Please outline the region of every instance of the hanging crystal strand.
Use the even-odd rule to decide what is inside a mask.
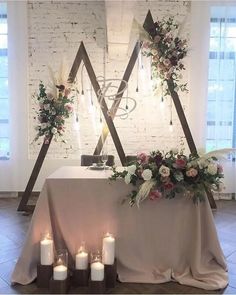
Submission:
[[[161,102],[164,102],[163,91],[163,84],[161,84]]]
[[[173,127],[172,112],[172,97],[170,97],[170,118],[169,129],[171,133],[173,131]]]
[[[94,107],[93,96],[93,92],[92,83],[90,83],[90,101],[91,99],[90,103],[91,101],[91,106]]]
[[[129,95],[128,86],[127,84],[126,97],[126,104],[125,108],[128,114],[128,108],[129,110],[128,103],[129,98],[128,100]]]
[[[154,79],[153,78],[152,71],[152,56],[150,56],[150,80]]]
[[[84,92],[84,82],[83,71],[85,66],[83,63],[81,71],[81,96],[83,102],[85,97]]]
[[[136,72],[137,76],[137,79],[136,92],[139,92],[139,55],[138,53],[137,64],[137,74]]]
[[[107,62],[106,58],[107,58],[106,54],[108,50],[107,43],[107,27],[105,27],[104,38],[105,39],[104,44],[103,60],[103,75],[104,73],[103,87],[105,87],[106,75],[106,60]]]
[[[75,113],[75,120],[77,124],[79,121],[79,94],[80,94],[77,83],[77,79],[76,76],[74,80],[75,90],[74,88],[75,94],[75,100],[76,104]]]

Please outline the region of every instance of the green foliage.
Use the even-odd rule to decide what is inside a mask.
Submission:
[[[69,98],[70,90],[63,85],[55,86],[56,95],[46,91],[46,88],[42,82],[40,82],[39,87],[39,92],[37,96],[37,100],[39,105],[39,109],[37,112],[37,119],[39,123],[36,127],[37,133],[35,140],[44,135],[46,141],[48,141],[53,135],[58,136],[62,136],[65,130],[64,123],[65,125],[65,119],[69,118],[69,117],[73,110],[72,104],[73,100]]]
[[[145,182],[149,182],[150,188],[146,193],[142,200],[148,197],[152,200],[164,197],[170,199],[174,198],[179,194],[183,194],[195,203],[205,200],[206,190],[220,190],[222,185],[221,179],[224,177],[222,167],[218,163],[216,157],[202,158],[192,154],[188,156],[173,150],[163,153],[158,150],[152,152],[148,155],[144,153],[138,155],[137,159],[123,171],[118,171],[113,167],[113,174],[110,179],[115,180],[118,178],[123,178],[127,184],[133,184],[136,188],[129,196],[129,202],[132,207],[135,204],[139,198],[139,193]]]

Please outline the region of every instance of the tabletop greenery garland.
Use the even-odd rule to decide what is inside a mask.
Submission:
[[[174,83],[174,89],[176,92],[180,90],[184,92],[188,92],[187,83],[181,83],[182,77],[181,71],[186,69],[182,61],[186,57],[188,49],[187,44],[187,40],[179,38],[180,25],[175,21],[173,17],[165,18],[163,20],[155,22],[153,30],[150,32],[148,40],[144,40],[142,48],[142,53],[144,56],[151,57],[152,77],[155,79],[160,79],[162,88],[164,88],[163,96],[170,95],[169,91],[165,84],[168,80],[172,79]]]
[[[133,184],[135,188],[128,197],[131,207],[135,204],[139,207],[140,203],[147,198],[151,200],[156,200],[163,197],[170,199],[175,198],[178,193],[180,193],[192,199],[194,203],[197,203],[204,200],[206,190],[211,190],[218,191],[222,189],[222,184],[221,180],[224,176],[222,167],[218,162],[217,158],[213,156],[208,158],[201,157],[190,155],[188,157],[178,151],[172,150],[166,153],[157,150],[152,152],[148,155],[144,153],[139,154],[136,161],[134,161],[126,168],[122,171],[117,171],[117,169],[113,167],[113,174],[110,179],[115,180],[122,177],[127,184]]]

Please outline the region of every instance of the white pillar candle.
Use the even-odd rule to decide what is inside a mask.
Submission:
[[[114,264],[115,254],[115,239],[112,235],[108,234],[103,238],[103,250],[102,255],[103,253],[102,260],[103,264],[110,265]]]
[[[81,270],[87,269],[88,267],[88,253],[84,251],[82,251],[76,254],[76,269]]]
[[[40,259],[41,265],[49,265],[53,264],[54,260],[53,244],[53,240],[51,239],[46,238],[40,241]]]
[[[54,267],[53,270],[53,279],[56,280],[65,280],[67,277],[67,267],[64,265],[58,265]]]
[[[94,281],[103,281],[104,279],[104,266],[101,262],[97,261],[99,262],[93,262],[91,265],[91,280]]]

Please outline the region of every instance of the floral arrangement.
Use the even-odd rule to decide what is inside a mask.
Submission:
[[[154,78],[161,78],[161,86],[163,86],[165,81],[172,79],[174,83],[174,89],[176,92],[179,90],[187,92],[187,83],[181,83],[182,76],[181,71],[185,69],[182,59],[187,55],[187,40],[178,37],[178,33],[180,28],[178,24],[174,20],[172,16],[167,19],[160,21],[155,22],[153,30],[150,33],[149,40],[144,42],[142,51],[143,55],[147,56],[152,58],[152,74]],[[162,95],[168,95],[169,93],[168,87],[166,87],[166,92]]]
[[[57,138],[60,136],[62,136],[65,130],[64,123],[65,125],[65,119],[69,117],[73,110],[72,103],[74,102],[69,97],[70,89],[63,85],[59,85],[54,87],[53,91],[47,92],[46,88],[42,82],[39,85],[39,92],[37,95],[37,100],[39,105],[39,109],[37,113],[38,125],[36,126],[37,134],[35,140],[39,140],[39,137],[44,136],[44,143],[48,144],[51,137],[54,136]]]
[[[137,190],[133,190],[129,196],[131,206],[135,204],[139,207],[140,202],[148,198],[151,200],[156,200],[163,197],[171,199],[175,197],[178,192],[184,194],[192,199],[194,203],[204,200],[206,190],[221,190],[223,185],[220,178],[223,178],[223,171],[222,166],[218,163],[217,158],[213,156],[208,158],[200,157],[191,155],[188,157],[176,150],[172,150],[166,153],[163,153],[158,150],[148,154],[143,153],[139,154],[136,161],[132,162],[126,169],[120,172],[113,168],[113,174],[110,179],[115,180],[118,178],[124,178],[124,181],[128,184],[130,183],[136,186],[140,185]]]

